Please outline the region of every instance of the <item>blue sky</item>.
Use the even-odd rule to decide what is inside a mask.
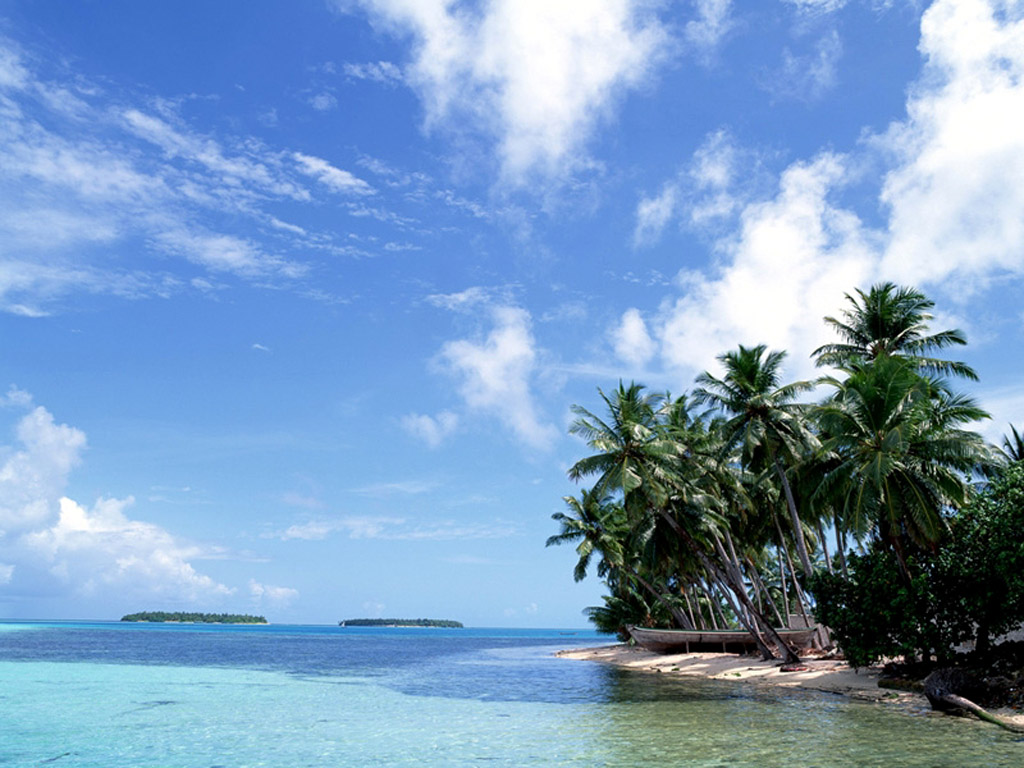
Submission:
[[[577,491],[565,471],[587,448],[567,433],[573,403],[598,408],[597,390],[630,379],[680,394],[722,352],[742,342],[789,350],[789,377],[813,375],[809,352],[830,338],[820,318],[841,308],[844,293],[884,279],[918,286],[937,301],[937,326],[964,328],[972,343],[963,356],[983,377],[970,390],[995,417],[980,428],[993,440],[1024,417],[1021,361],[1024,357],[1024,5],[1018,0],[723,0],[608,2],[381,0],[285,3],[0,2],[0,616],[116,618],[129,610],[186,609],[262,612],[274,621],[326,623],[357,616],[437,616],[485,626],[582,626],[581,609],[600,600],[596,578],[574,585],[572,549],[544,549],[563,496]]]

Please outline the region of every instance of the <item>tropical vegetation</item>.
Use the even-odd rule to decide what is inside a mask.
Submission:
[[[990,445],[973,429],[989,415],[955,384],[979,378],[968,364],[942,356],[967,342],[961,330],[931,330],[933,302],[916,289],[884,283],[848,295],[841,316],[824,318],[839,340],[816,349],[811,356],[825,374],[813,381],[787,381],[782,374],[787,352],[742,345],[717,357],[718,370],[700,373],[691,392],[676,396],[621,382],[610,393],[598,389],[601,407],[596,413],[577,405],[570,432],[584,440],[590,452],[570,467],[568,477],[584,486],[553,517],[559,528],[546,544],[576,546],[575,580],[593,571],[609,588],[602,605],[585,609],[597,629],[627,638],[628,625],[708,629],[743,627],[752,633],[763,657],[796,658],[774,630],[820,622],[819,645],[837,643],[859,665],[892,655],[946,658],[957,643],[973,639],[983,651],[993,637],[1024,620],[1024,550],[1009,532],[1024,526],[1024,447],[1014,426],[1001,447]]]
[[[126,622],[167,622],[200,623],[245,624],[264,624],[268,623],[265,617],[243,614],[184,612],[147,611],[129,614],[122,617],[119,621]]]

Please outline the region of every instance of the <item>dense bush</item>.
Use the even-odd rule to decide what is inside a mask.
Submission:
[[[817,618],[829,627],[850,663],[863,667],[886,657],[935,655],[940,662],[952,656],[955,645],[975,639],[980,655],[988,651],[990,639],[1024,623],[1024,463],[1011,464],[991,485],[949,520],[950,534],[935,551],[923,550],[908,558],[905,572],[893,551],[877,541],[865,555],[850,556],[850,581],[837,574],[817,574],[810,583],[817,601]]]

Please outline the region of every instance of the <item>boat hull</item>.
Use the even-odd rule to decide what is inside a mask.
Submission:
[[[752,635],[744,630],[713,631],[669,630],[629,627],[629,632],[638,645],[648,650],[659,653],[686,653],[702,651],[708,651],[744,653],[755,648],[756,644]],[[815,628],[803,629],[779,629],[778,632],[785,641],[798,649],[808,647],[812,640]]]

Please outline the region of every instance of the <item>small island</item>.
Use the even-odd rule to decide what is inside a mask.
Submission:
[[[349,619],[340,621],[338,626],[345,627],[409,627],[432,628],[463,628],[463,624],[457,621],[438,619]]]
[[[149,611],[130,614],[123,616],[119,621],[126,622],[148,622],[163,623],[167,622],[186,623],[244,624],[268,624],[266,617],[243,614],[180,612]]]

